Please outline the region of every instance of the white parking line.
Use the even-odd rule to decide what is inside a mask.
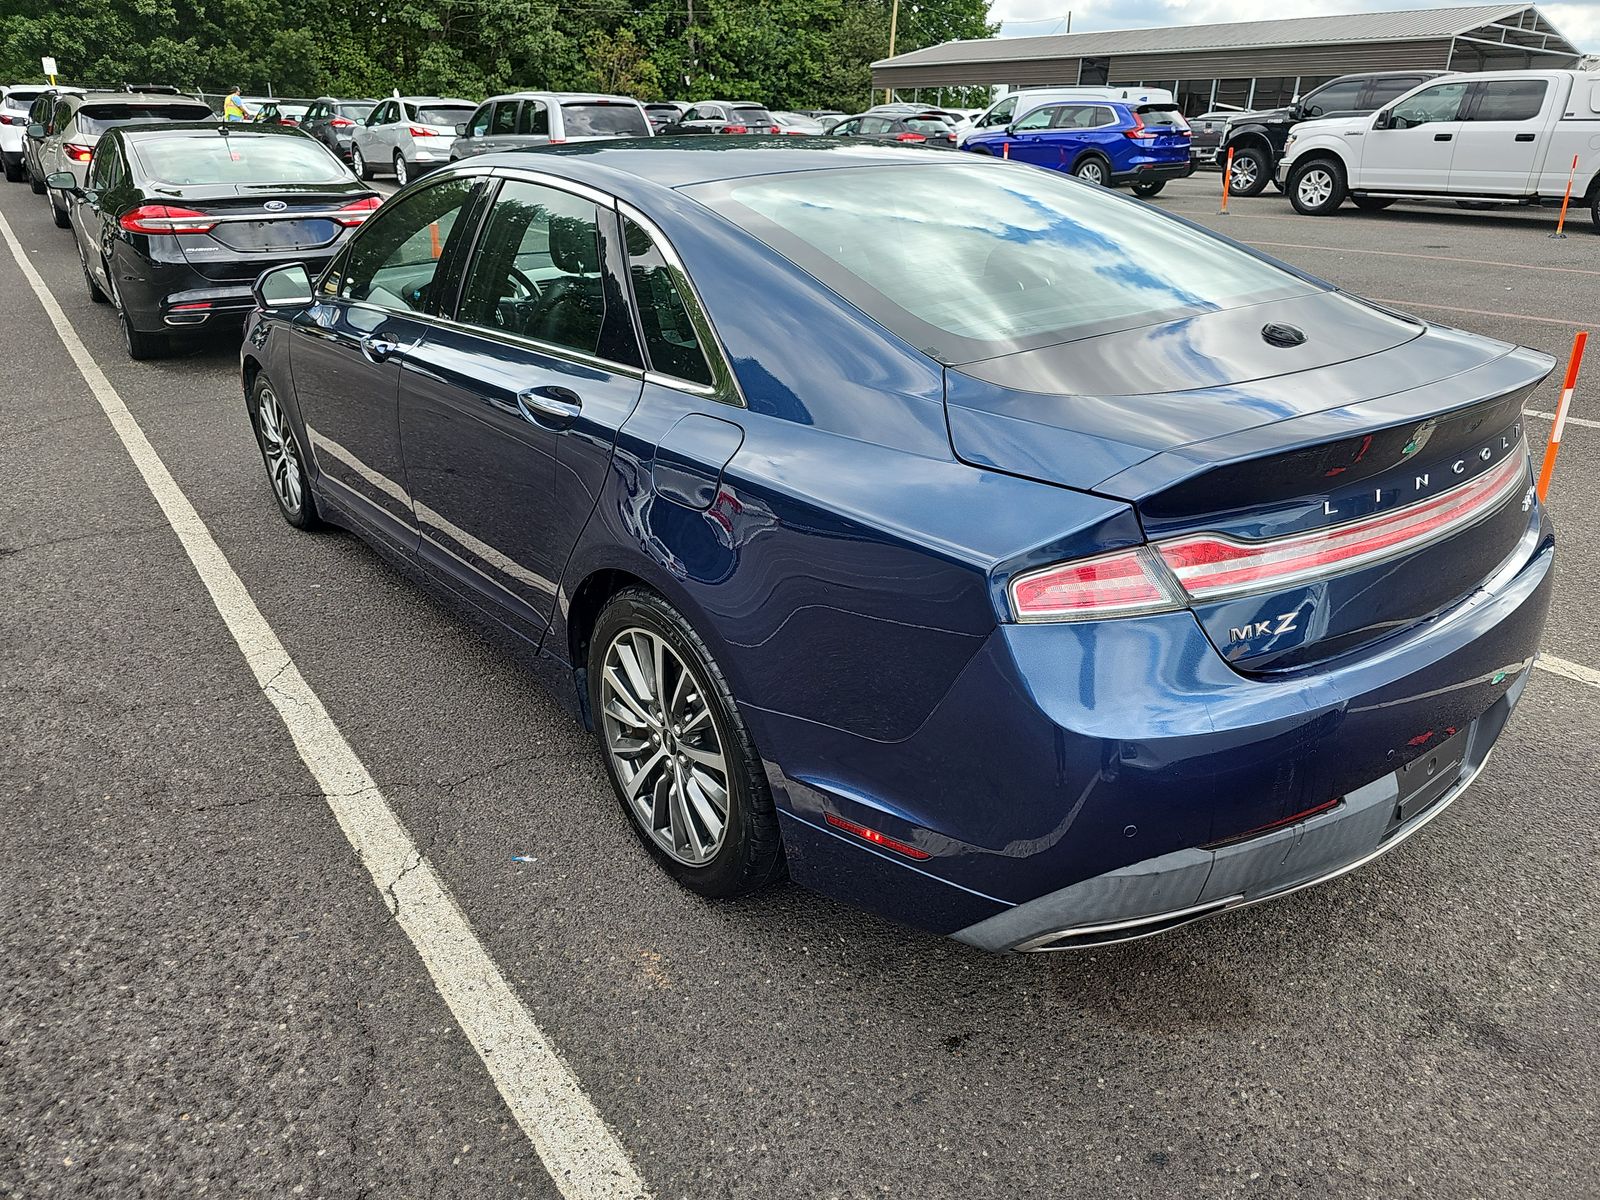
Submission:
[[[1600,421],[1569,416],[1566,417],[1565,424],[1591,428],[1600,429]],[[1523,415],[1548,420],[1555,420],[1556,413],[1537,410],[1523,410]]]
[[[0,232],[62,341],[179,539],[265,695],[274,706],[341,827],[527,1136],[566,1200],[632,1200],[649,1195],[624,1149],[502,974],[429,861],[419,851],[364,766],[303,677],[205,525],[71,325],[2,214]]]
[[[1600,688],[1600,672],[1592,668],[1557,657],[1541,653],[1535,660],[1535,665],[1547,671],[1590,686]]]

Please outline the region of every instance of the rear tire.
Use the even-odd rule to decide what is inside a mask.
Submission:
[[[351,165],[358,178],[364,181],[370,181],[373,177],[370,167],[359,148],[352,148]]]
[[[411,181],[411,174],[409,166],[401,153],[396,152],[393,162],[394,175],[398,186],[403,188]]]
[[[7,162],[4,166],[4,174],[7,181],[12,182],[22,182],[25,177],[25,171],[21,163],[13,164]]]
[[[164,357],[170,352],[170,341],[166,335],[145,333],[135,328],[123,304],[112,273],[108,266],[107,276],[111,281],[111,300],[114,305],[128,355],[134,361],[145,361]]]
[[[602,609],[591,638],[587,667],[589,699],[603,758],[619,800],[640,840],[665,870],[686,887],[708,898],[731,898],[760,888],[782,876],[784,861],[776,811],[760,759],[724,679],[705,644],[685,619],[659,595],[639,587],[618,592]],[[715,800],[719,773],[725,802],[721,829],[714,834]],[[638,800],[630,799],[624,773],[637,786]]]
[[[1331,215],[1343,204],[1347,191],[1344,169],[1336,160],[1319,158],[1298,164],[1292,171],[1288,180],[1288,192],[1292,206],[1303,215]]]
[[[1593,231],[1600,235],[1600,187],[1597,187],[1590,196],[1590,208]]]
[[[87,292],[91,302],[103,304],[108,302],[108,298],[92,274],[87,257],[80,243],[78,249],[82,272]]]
[[[1105,160],[1096,155],[1087,155],[1074,164],[1071,174],[1083,182],[1097,186],[1108,186],[1110,178],[1109,168]]]
[[[1353,202],[1358,209],[1365,212],[1377,212],[1388,208],[1396,201],[1392,198],[1357,195],[1352,197]]]
[[[1141,198],[1151,198],[1159,194],[1166,185],[1166,180],[1156,180],[1145,182],[1138,182],[1132,185],[1132,190],[1135,195]]]
[[[1229,189],[1230,195],[1254,196],[1263,191],[1270,181],[1271,167],[1266,154],[1257,147],[1245,147],[1235,150],[1231,167],[1227,165],[1226,148],[1222,153],[1225,169],[1230,171]]]

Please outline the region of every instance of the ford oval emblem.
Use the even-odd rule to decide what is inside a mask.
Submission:
[[[264,207],[267,211],[271,211],[276,212],[285,210],[287,206],[286,202],[279,200],[270,200],[265,202]]]
[[[1280,323],[1270,323],[1262,327],[1261,334],[1264,340],[1271,345],[1283,348],[1298,346],[1306,341],[1306,334],[1296,326]]]

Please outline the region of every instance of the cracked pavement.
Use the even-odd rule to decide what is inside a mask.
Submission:
[[[1591,688],[1541,672],[1478,786],[1402,850],[1336,883],[1144,943],[1077,956],[999,959],[891,925],[787,885],[727,906],[704,903],[669,882],[630,835],[589,742],[509,644],[345,534],[299,535],[276,515],[244,417],[230,339],[199,343],[169,361],[129,364],[108,311],[85,297],[71,243],[28,189],[0,185],[0,209],[312,687],[543,1031],[560,1051],[659,1197],[1026,1197],[1560,1198],[1598,1195],[1596,990],[1599,719]],[[8,256],[0,255],[6,372],[0,383],[0,796],[0,1197],[554,1197],[558,1194],[392,916],[412,858],[375,888],[305,767],[260,685]],[[1301,244],[1275,253],[1366,294],[1566,321],[1594,312],[1594,276],[1381,257],[1386,249],[1600,270],[1600,241],[1579,217],[1567,242],[1546,241],[1540,215],[1413,210],[1296,219],[1279,196],[1238,202],[1218,221],[1212,174],[1168,187],[1159,202],[1241,239]],[[1569,426],[1553,499],[1563,553],[1547,651],[1600,668],[1600,430]],[[1569,329],[1535,320],[1430,312],[1432,316],[1564,355]],[[1600,361],[1590,360],[1573,415],[1600,421]],[[1528,406],[1553,408],[1554,383]]]

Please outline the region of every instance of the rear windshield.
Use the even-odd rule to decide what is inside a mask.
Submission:
[[[179,186],[230,183],[251,184],[274,183],[317,184],[348,181],[349,175],[343,164],[317,142],[301,136],[235,135],[223,136],[156,136],[130,141],[147,181]]]
[[[1319,291],[1318,286],[1146,206],[1085,185],[1053,171],[958,160],[950,163],[819,170],[699,185],[685,191],[746,229],[907,341],[945,363],[960,363],[1098,334]],[[1176,341],[1169,353],[1192,352]]]
[[[364,120],[376,105],[371,103],[359,103],[357,104],[342,104],[336,107],[340,116],[355,120]]]
[[[732,107],[731,117],[735,121],[741,121],[748,125],[763,126],[770,126],[774,124],[771,114],[764,108],[757,106],[745,106],[741,105]]]
[[[650,132],[648,120],[636,105],[580,103],[562,103],[562,110],[566,133],[572,137],[613,135],[628,136],[648,136]]]
[[[453,126],[466,120],[476,109],[472,106],[432,105],[428,106],[415,106],[414,110],[416,115],[414,119],[424,124]]]
[[[77,113],[77,126],[83,133],[100,134],[113,127],[141,122],[158,121],[201,121],[215,119],[208,105],[199,103],[187,105],[126,103],[84,105]]]
[[[1157,127],[1169,127],[1186,130],[1189,126],[1180,109],[1176,105],[1153,104],[1139,106],[1136,110],[1146,126]]]
[[[41,91],[14,89],[5,96],[4,103],[6,107],[25,110],[31,106],[33,102],[40,95]]]

